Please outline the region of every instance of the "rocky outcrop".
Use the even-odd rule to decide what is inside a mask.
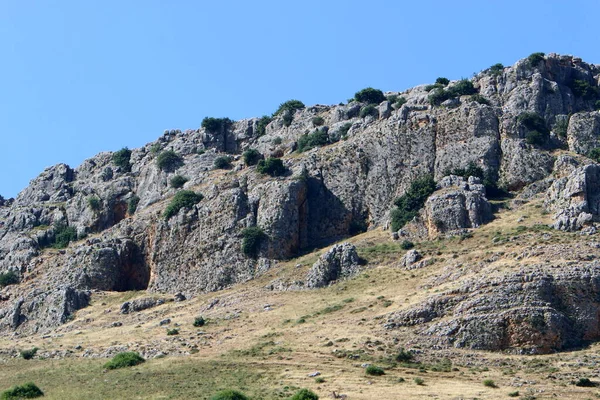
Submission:
[[[485,195],[485,188],[477,177],[471,177],[467,180],[461,177],[451,175],[441,179],[438,185],[439,189],[428,198],[423,209],[420,214],[417,224],[424,226],[429,237],[434,237],[440,234],[459,232],[468,228],[475,228],[492,220],[493,216],[491,206]]]
[[[570,150],[577,153],[587,155],[594,149],[600,147],[600,111],[596,111],[592,112],[583,112],[577,113],[571,116],[568,123],[568,129],[567,134],[569,149]]]
[[[390,329],[406,326],[419,326],[418,333],[429,338],[438,345],[487,350],[511,350],[517,352],[537,354],[577,347],[588,341],[600,339],[600,327],[597,320],[600,309],[600,266],[594,264],[578,267],[556,268],[550,271],[539,267],[533,267],[495,277],[483,277],[467,282],[458,289],[431,298],[416,307],[390,314],[385,326]]]
[[[307,275],[305,286],[308,288],[317,288],[324,287],[336,281],[353,277],[360,272],[360,259],[356,251],[355,246],[349,243],[343,243],[334,246],[322,256],[313,265]]]
[[[596,164],[590,164],[575,169],[567,176],[555,180],[546,193],[546,205],[547,209],[554,212],[554,229],[573,231],[581,229],[586,226],[591,224],[600,218],[600,166]]]

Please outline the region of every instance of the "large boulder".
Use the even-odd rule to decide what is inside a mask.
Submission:
[[[311,288],[315,288],[324,287],[335,281],[352,277],[359,273],[360,269],[360,259],[357,253],[354,245],[347,242],[333,246],[330,250],[320,257],[318,261],[314,263],[306,277],[306,287]]]

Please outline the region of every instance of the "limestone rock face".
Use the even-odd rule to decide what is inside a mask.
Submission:
[[[485,188],[478,178],[471,177],[467,180],[461,177],[451,175],[443,178],[438,185],[440,189],[433,193],[427,200],[421,214],[419,223],[424,224],[430,237],[434,237],[441,234],[459,231],[469,228],[475,228],[492,220],[493,216],[490,204],[485,196]]]
[[[587,155],[591,150],[600,147],[600,111],[596,111],[592,112],[582,112],[574,114],[569,120],[567,134],[569,149],[570,150],[577,153]]]
[[[546,193],[546,207],[551,211],[555,212],[554,219],[554,229],[573,231],[581,229],[585,226],[590,224],[600,218],[600,166],[596,164],[590,164],[578,168],[574,170],[567,176],[555,180]]]
[[[483,277],[467,282],[459,289],[430,298],[422,304],[408,310],[390,314],[385,326],[390,329],[406,326],[422,325],[418,332],[437,343],[462,348],[489,350],[511,350],[530,354],[545,353],[580,346],[584,341],[600,339],[597,314],[599,309],[600,266],[593,264],[587,266],[563,268],[549,272],[533,267],[514,273],[510,273],[491,278]],[[577,295],[572,289],[577,287]]]
[[[335,281],[352,277],[359,273],[360,260],[357,254],[355,246],[349,243],[343,243],[334,246],[326,253],[320,257],[318,261],[312,266],[306,278],[306,287],[311,288],[315,288],[324,287]]]

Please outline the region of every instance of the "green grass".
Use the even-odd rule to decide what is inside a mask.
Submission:
[[[90,400],[131,398],[132,399],[209,399],[213,394],[226,389],[233,389],[241,391],[251,398],[277,398],[276,393],[281,390],[280,384],[271,377],[279,370],[268,371],[261,365],[239,362],[204,361],[192,358],[168,357],[163,359],[151,360],[135,368],[122,368],[102,374],[104,359],[41,360],[27,361],[20,359],[13,359],[2,365],[2,374],[0,374],[0,390],[5,390],[17,384],[33,381],[44,391],[44,399],[77,400],[83,399]]]

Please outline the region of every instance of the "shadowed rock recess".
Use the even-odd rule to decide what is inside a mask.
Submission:
[[[431,175],[438,185],[407,225],[393,236],[419,241],[466,233],[494,220],[492,197],[511,191],[522,204],[537,195],[545,196],[545,209],[554,216],[555,229],[593,234],[600,215],[600,167],[595,163],[600,154],[599,67],[574,57],[552,54],[518,61],[513,67],[485,70],[467,81],[452,81],[444,87],[417,86],[404,92],[386,92],[387,100],[373,106],[356,101],[334,106],[314,105],[274,115],[265,127],[265,119],[215,120],[201,129],[165,131],[156,141],[130,151],[100,153],[75,168],[60,163],[45,170],[13,200],[0,203],[0,273],[14,273],[21,282],[0,289],[0,331],[25,334],[51,328],[70,319],[77,310],[87,305],[94,290],[111,291],[145,290],[157,293],[181,293],[184,297],[225,288],[254,278],[285,260],[374,228],[388,228],[395,200],[406,193],[416,179]],[[574,266],[558,263],[519,268],[463,283],[461,288],[431,297],[419,305],[391,312],[384,326],[392,330],[411,326],[437,345],[480,349],[546,352],[577,346],[600,337],[599,270],[594,262]],[[315,264],[305,283],[313,289],[359,273],[359,258],[352,244],[336,246]],[[242,156],[247,149],[256,149],[263,157],[255,167]],[[196,191],[195,203],[181,203],[177,191]],[[274,158],[281,158],[284,169],[270,170]],[[459,88],[473,84],[468,96]],[[424,267],[434,260],[426,259],[418,268]]]

